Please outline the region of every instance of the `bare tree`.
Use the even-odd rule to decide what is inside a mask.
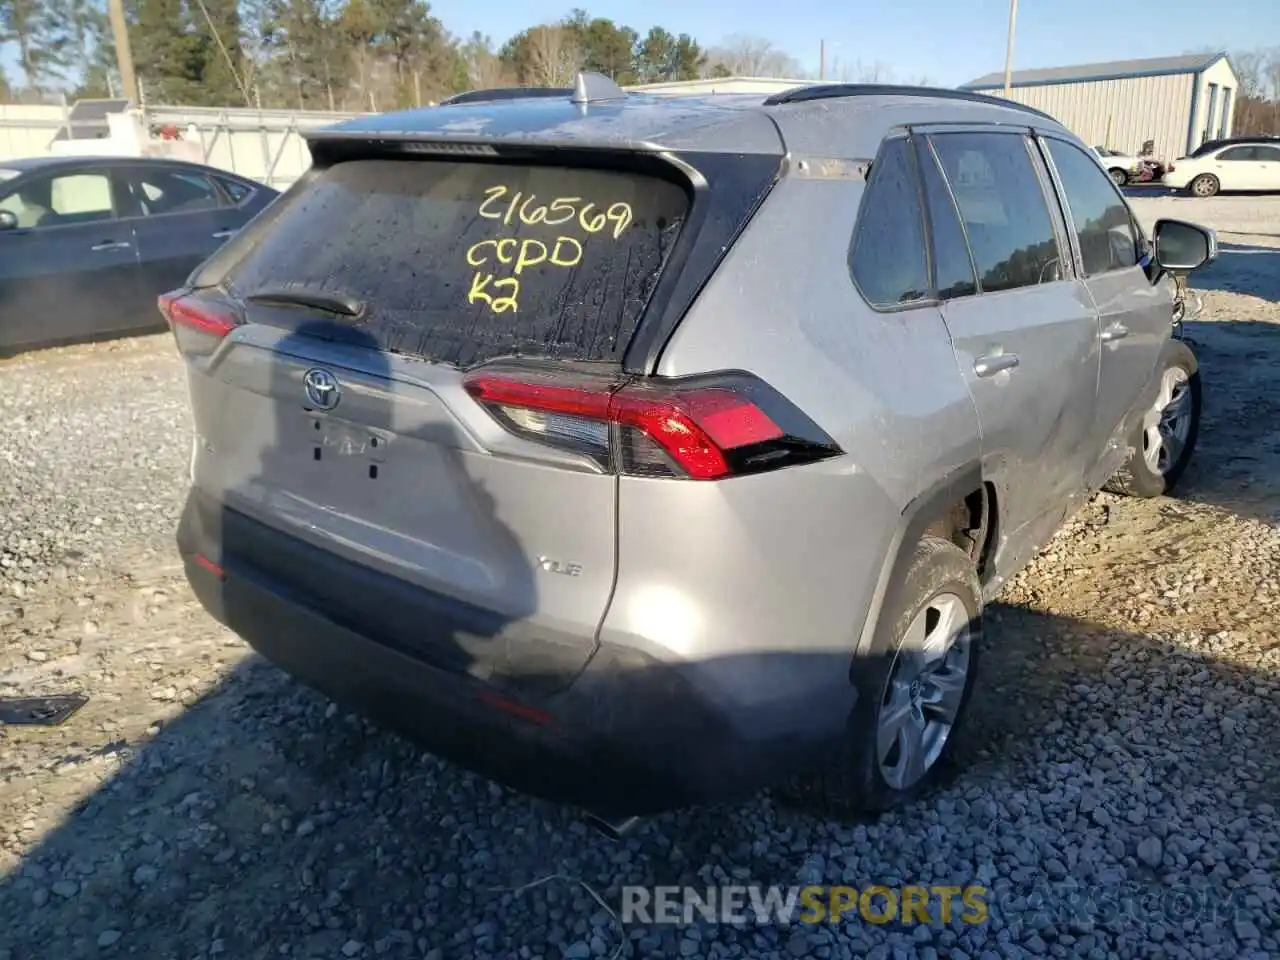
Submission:
[[[1269,133],[1275,133],[1280,132],[1280,47],[1273,47],[1266,54],[1263,71],[1266,82],[1266,99],[1269,100],[1270,114]]]
[[[1236,97],[1232,132],[1241,135],[1280,133],[1280,47],[1237,52],[1230,56],[1237,77],[1238,89]]]
[[[1259,98],[1263,92],[1264,58],[1262,52],[1254,50],[1232,54],[1231,59],[1236,73],[1239,86],[1239,93],[1240,97]]]
[[[796,59],[777,49],[767,39],[744,35],[736,35],[727,39],[724,44],[709,51],[705,70],[708,75],[720,74],[725,75],[769,77],[797,77],[802,71]]]
[[[850,64],[843,64],[837,61],[835,72],[842,82],[857,83],[893,83],[894,73],[892,67],[881,61],[877,61],[867,64],[859,59]]]
[[[459,49],[466,67],[468,81],[472,89],[485,89],[503,86],[513,81],[509,74],[508,68],[494,48],[491,39],[477,31]]]
[[[559,87],[571,84],[580,65],[581,53],[574,37],[568,30],[559,25],[546,25],[533,28],[527,33],[527,78],[533,85]]]

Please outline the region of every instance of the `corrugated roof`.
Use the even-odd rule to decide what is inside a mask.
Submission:
[[[1200,72],[1225,57],[1226,53],[1209,53],[1097,63],[1074,66],[1014,71],[1011,78],[1013,86],[1065,83],[1143,76]],[[1002,71],[984,75],[961,86],[961,89],[1003,88],[1004,76]]]

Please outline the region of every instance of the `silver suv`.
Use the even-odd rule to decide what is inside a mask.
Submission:
[[[1151,244],[1090,149],[1046,115],[995,98],[949,90],[839,85],[697,99],[628,95],[600,76],[582,75],[574,88],[361,118],[309,135],[314,168],[162,303],[187,368],[197,437],[179,543],[193,589],[210,612],[288,672],[449,758],[521,791],[584,807],[605,822],[783,785],[832,809],[881,809],[919,794],[935,776],[974,687],[981,608],[1098,487],[1158,496],[1180,477],[1195,443],[1201,389],[1193,353],[1173,335],[1172,271],[1183,273],[1215,257],[1214,235],[1191,224],[1162,220]]]

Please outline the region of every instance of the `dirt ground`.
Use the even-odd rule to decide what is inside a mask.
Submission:
[[[1243,851],[1213,855],[1229,872],[1224,887],[1256,890],[1250,914],[1216,940],[1103,937],[1080,952],[1080,931],[981,939],[941,931],[931,941],[872,930],[829,941],[817,956],[859,955],[859,945],[917,956],[961,956],[1066,955],[1264,955],[1280,933],[1280,904],[1275,896],[1280,795],[1280,441],[1280,203],[1140,201],[1143,216],[1184,216],[1221,225],[1221,259],[1193,282],[1204,291],[1204,314],[1186,327],[1202,366],[1206,404],[1196,457],[1176,497],[1140,502],[1099,494],[990,609],[987,661],[963,773],[948,792],[854,840],[835,824],[798,824],[764,798],[733,812],[750,830],[698,813],[659,818],[622,848],[585,833],[570,813],[504,793],[348,716],[250,655],[242,642],[206,617],[186,587],[170,542],[189,449],[181,371],[168,337],[51,351],[0,366],[0,411],[26,426],[0,428],[0,514],[8,517],[0,548],[0,696],[83,690],[91,700],[61,728],[0,727],[0,957],[145,956],[608,956],[617,936],[601,908],[570,885],[525,908],[530,918],[513,927],[514,896],[490,892],[563,869],[605,888],[704,867],[785,881],[805,851],[907,840],[947,811],[997,803],[1014,836],[1033,836],[1018,816],[1037,814],[1035,830],[1067,831],[1049,798],[1098,785],[1121,820],[1135,809],[1164,810],[1164,854],[1143,874],[1145,856],[1125,834],[1114,862],[1129,877],[1193,872],[1205,849]],[[687,956],[798,955],[782,933],[777,945],[712,931]],[[85,427],[122,398],[123,382],[146,383],[116,437]],[[686,948],[661,933],[630,936],[635,955],[674,955]],[[1178,848],[1179,823],[1208,815],[1198,847]],[[1063,789],[1054,770],[1081,759],[1094,773]],[[1054,833],[1057,850],[1087,851],[1089,842]],[[969,865],[984,863],[980,842],[958,841]],[[860,847],[862,868],[898,856]],[[1077,869],[1068,852],[1036,861]],[[52,484],[60,492],[47,509],[34,504]],[[1162,831],[1130,817],[1134,830]]]

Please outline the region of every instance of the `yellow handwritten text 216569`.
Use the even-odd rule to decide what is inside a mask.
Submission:
[[[582,205],[580,197],[561,197],[544,204],[537,204],[535,194],[525,195],[521,192],[511,192],[509,186],[499,185],[487,189],[479,210],[480,216],[488,219],[501,220],[506,226],[515,222],[531,225],[558,226],[576,220],[578,225],[589,234],[598,234],[608,226],[613,225],[613,237],[617,239],[634,218],[630,204],[623,202],[614,203],[601,213],[593,202]]]

